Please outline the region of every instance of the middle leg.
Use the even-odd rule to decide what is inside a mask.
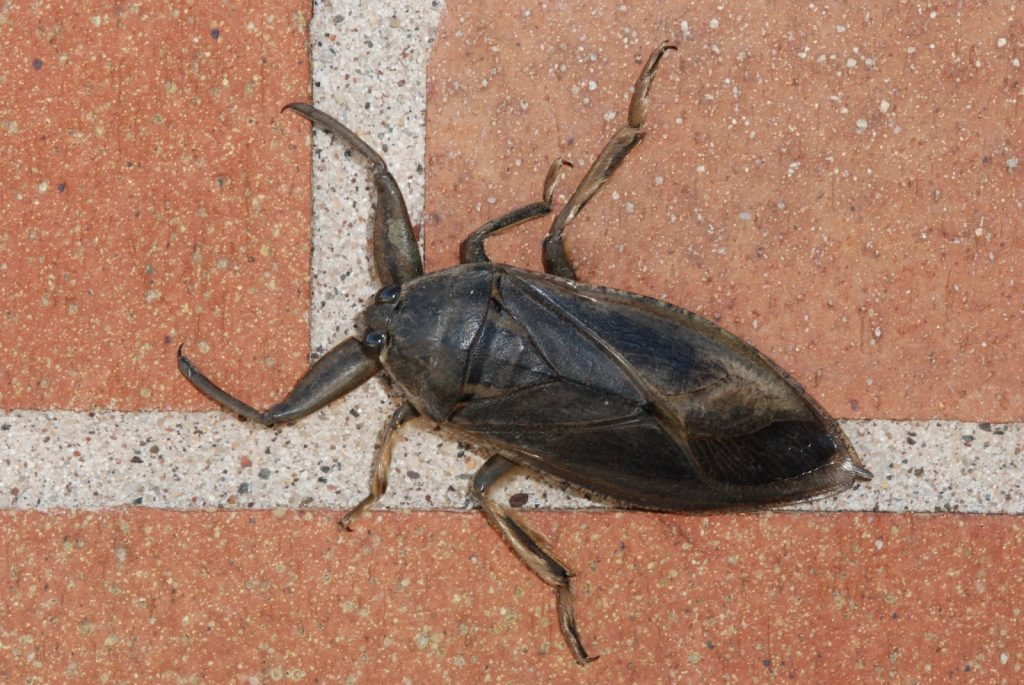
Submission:
[[[351,523],[379,500],[386,491],[388,483],[392,451],[392,441],[396,432],[403,424],[419,415],[411,403],[405,402],[395,411],[381,432],[378,445],[373,460],[370,493],[351,510],[342,517],[338,525],[347,530],[351,530]]]
[[[537,202],[515,209],[500,217],[488,222],[475,231],[463,241],[460,247],[460,263],[468,263],[489,262],[484,246],[485,239],[505,229],[548,214],[551,210],[551,205],[554,188],[559,178],[563,166],[573,166],[559,157],[551,164],[545,178],[541,203]]]

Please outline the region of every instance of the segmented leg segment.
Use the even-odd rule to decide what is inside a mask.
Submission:
[[[333,117],[305,103],[291,103],[284,108],[294,111],[333,135],[338,136],[371,162],[377,196],[374,219],[373,244],[373,259],[377,275],[382,285],[399,285],[423,274],[422,260],[403,195],[381,156],[350,129]]]
[[[207,378],[182,352],[182,346],[178,350],[178,366],[181,373],[203,394],[227,408],[248,419],[269,426],[296,420],[314,412],[357,387],[381,370],[381,364],[376,352],[354,338],[348,338],[330,350],[317,361],[296,384],[284,400],[264,411],[259,411],[228,393]]]
[[[543,259],[545,272],[576,281],[576,273],[566,253],[564,242],[564,229],[609,179],[630,151],[642,140],[644,133],[641,129],[645,122],[650,88],[661,58],[668,50],[675,50],[676,46],[666,42],[651,54],[636,82],[630,106],[627,124],[620,129],[605,146],[555,220],[543,244]]]
[[[372,462],[371,491],[359,504],[343,516],[339,522],[340,527],[349,530],[352,522],[380,499],[387,490],[392,451],[392,440],[397,430],[407,421],[419,415],[411,403],[405,402],[395,411],[381,432],[379,443]]]
[[[572,583],[573,573],[557,558],[544,537],[530,528],[508,509],[500,505],[488,495],[489,489],[499,480],[510,472],[517,464],[502,456],[494,455],[476,473],[469,493],[481,507],[490,522],[501,534],[519,559],[544,582],[555,589],[561,632],[576,661],[582,665],[598,658],[589,656],[583,646],[576,624]]]
[[[541,201],[517,208],[498,218],[488,222],[475,231],[462,242],[460,250],[461,263],[489,262],[484,246],[485,239],[507,228],[547,215],[550,211],[554,188],[561,175],[563,167],[572,165],[558,157],[550,166],[545,178]]]

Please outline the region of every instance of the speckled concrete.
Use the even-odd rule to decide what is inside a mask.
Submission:
[[[376,414],[391,411],[392,405],[374,406],[349,401],[347,410],[332,407],[293,425],[271,430],[239,421],[226,413],[141,413],[16,412],[0,418],[0,508],[92,508],[127,505],[180,508],[215,507],[264,508],[290,507],[344,510],[354,506],[368,491],[371,451],[356,452],[351,445],[372,441],[381,426]],[[846,421],[843,425],[858,451],[867,457],[876,479],[839,495],[798,507],[822,511],[948,511],[982,513],[1024,513],[1024,426],[935,422]],[[415,421],[401,435],[395,446],[390,487],[379,508],[468,509],[467,486],[482,459],[475,451],[424,421]],[[495,489],[498,499],[518,508],[586,508],[614,505],[555,480],[521,475]]]
[[[812,682],[907,683],[960,682],[1015,683],[1024,679],[1024,628],[1019,599],[1024,590],[1017,563],[1024,554],[1024,522],[1020,517],[961,517],[949,515],[768,515],[702,518],[632,514],[529,514],[531,523],[549,534],[560,554],[578,571],[578,613],[584,640],[601,659],[584,669],[574,664],[558,633],[553,594],[521,566],[477,514],[373,514],[352,533],[338,534],[331,516],[278,512],[178,514],[134,510],[68,514],[0,512],[0,680],[7,682],[298,682],[302,683],[505,682],[586,683]]]

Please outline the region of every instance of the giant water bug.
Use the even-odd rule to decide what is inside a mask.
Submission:
[[[672,512],[748,510],[835,493],[871,476],[838,424],[794,379],[746,342],[692,312],[637,294],[579,283],[564,246],[564,230],[643,137],[649,91],[661,58],[675,46],[665,43],[651,54],[636,82],[626,123],[609,141],[557,215],[543,244],[544,275],[488,261],[484,239],[512,226],[549,214],[562,160],[554,161],[545,179],[541,201],[521,207],[480,227],[462,243],[461,265],[426,274],[402,194],[380,155],[334,118],[304,103],[286,106],[341,139],[370,161],[377,198],[372,244],[374,267],[384,286],[364,312],[364,335],[342,341],[314,364],[283,401],[262,412],[215,386],[178,350],[178,368],[200,392],[243,417],[269,425],[301,419],[384,371],[405,397],[385,427],[373,459],[370,493],[339,521],[344,528],[382,496],[387,485],[393,435],[412,417],[423,416],[491,449],[493,454],[474,475],[469,493],[520,559],[556,592],[560,630],[578,663],[591,661],[577,631],[573,599],[573,573],[555,555],[547,541],[489,494],[493,485],[516,467],[545,472],[634,508]]]

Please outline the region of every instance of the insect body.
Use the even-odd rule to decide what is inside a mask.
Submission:
[[[374,263],[384,285],[365,312],[365,336],[345,340],[318,360],[283,401],[262,413],[225,392],[204,376],[179,350],[178,368],[202,393],[246,417],[268,425],[299,419],[350,391],[383,369],[403,392],[405,401],[390,418],[373,462],[370,494],[340,521],[346,527],[387,489],[391,437],[404,422],[420,414],[486,445],[495,451],[474,476],[470,493],[522,561],[556,591],[561,633],[580,664],[590,660],[576,629],[570,569],[554,556],[546,540],[488,494],[493,485],[516,466],[547,472],[633,507],[663,511],[750,509],[837,492],[871,476],[838,425],[794,380],[747,343],[691,312],[636,294],[577,283],[564,246],[564,229],[641,139],[649,89],[661,57],[675,46],[664,44],[651,55],[637,81],[627,124],[613,136],[558,215],[544,243],[545,275],[489,262],[483,241],[498,231],[550,213],[553,189],[563,163],[556,159],[545,180],[542,201],[522,207],[482,226],[462,244],[462,265],[425,275],[402,195],[382,159],[343,124],[306,104],[287,106],[346,141],[371,161],[378,198],[373,240]]]

